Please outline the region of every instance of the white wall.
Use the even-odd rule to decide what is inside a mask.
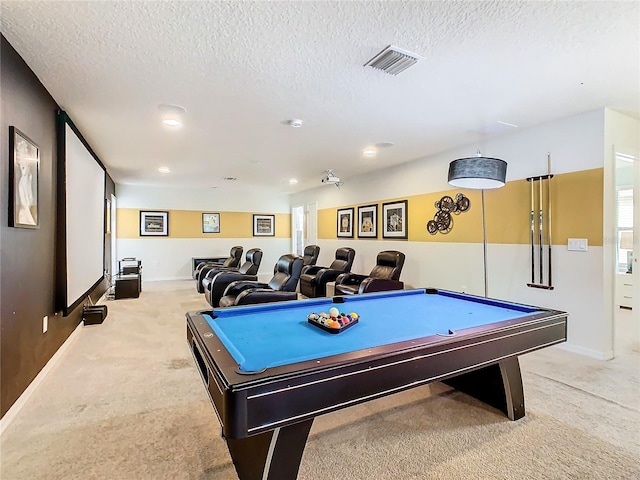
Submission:
[[[340,190],[326,186],[293,195],[290,203],[297,204],[317,200],[319,209],[448,190],[447,175],[449,163],[456,158],[473,156],[478,148],[484,155],[508,161],[507,181],[547,174],[547,153],[551,153],[552,173],[557,174],[603,167],[605,110],[598,110],[512,133],[463,148],[453,150],[355,178],[344,178],[345,184]],[[603,247],[590,247],[588,252],[568,252],[566,245],[553,246],[553,275],[555,290],[531,289],[525,285],[530,279],[530,245],[492,245],[488,248],[488,293],[492,297],[567,311],[569,315],[568,341],[564,348],[598,358],[610,358],[612,354],[610,338],[612,320],[606,316],[603,277]],[[407,256],[402,278],[407,285],[423,287],[429,286],[483,295],[483,275],[482,244],[446,244],[435,242],[377,241],[350,239],[320,240],[321,252],[318,264],[328,265],[337,246],[350,246],[357,251],[353,271],[364,274],[372,268],[378,251],[389,249],[402,250]],[[424,219],[409,219],[426,223],[429,212],[425,212]]]
[[[191,278],[191,257],[228,255],[230,248],[236,245],[243,245],[245,254],[250,248],[260,248],[264,251],[259,273],[260,280],[270,279],[273,273],[273,267],[280,256],[291,251],[291,240],[287,238],[258,237],[242,238],[180,238],[151,237],[147,238],[117,238],[117,258],[134,257],[142,261],[143,271],[143,281]],[[290,213],[289,200],[288,195],[268,195],[229,191],[222,189],[198,189],[164,188],[129,185],[116,185],[118,208],[130,208],[147,209],[221,211],[267,213]]]
[[[270,194],[232,191],[224,189],[182,188],[156,187],[117,184],[116,193],[119,208],[171,209],[180,210],[224,211],[239,212],[272,213],[290,213],[289,196],[285,194]]]

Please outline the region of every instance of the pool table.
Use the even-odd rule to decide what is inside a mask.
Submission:
[[[524,399],[518,355],[566,341],[567,316],[564,312],[435,289],[417,289],[328,298],[321,298],[219,309],[186,313],[187,340],[218,418],[240,480],[284,480],[295,479],[313,420],[316,416],[435,381],[441,381],[475,397],[504,412],[513,421],[525,416]],[[330,333],[306,321],[310,313],[328,312],[334,305],[343,313],[356,312],[360,317],[357,323],[337,334]]]

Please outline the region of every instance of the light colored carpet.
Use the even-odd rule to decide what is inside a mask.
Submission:
[[[634,338],[614,361],[601,362],[551,348],[521,357],[525,391],[527,416],[516,422],[508,421],[501,413],[439,382],[316,418],[298,474],[301,480],[363,479],[640,479],[640,397],[637,342]],[[186,343],[184,312],[208,307],[203,298],[195,292],[193,281],[145,283],[140,299],[107,301],[109,316],[102,325],[84,327],[3,435],[0,444],[2,480],[86,480],[237,479],[217,420]]]

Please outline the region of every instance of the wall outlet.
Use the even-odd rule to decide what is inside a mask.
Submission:
[[[43,319],[42,327],[43,333],[46,333],[48,329],[48,316],[44,316]]]

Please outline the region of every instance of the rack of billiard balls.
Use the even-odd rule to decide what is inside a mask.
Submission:
[[[324,312],[318,313],[313,312],[307,316],[308,322],[332,334],[337,334],[358,323],[359,315],[354,312],[347,314],[339,312],[338,308],[333,307],[329,309],[329,313]]]

